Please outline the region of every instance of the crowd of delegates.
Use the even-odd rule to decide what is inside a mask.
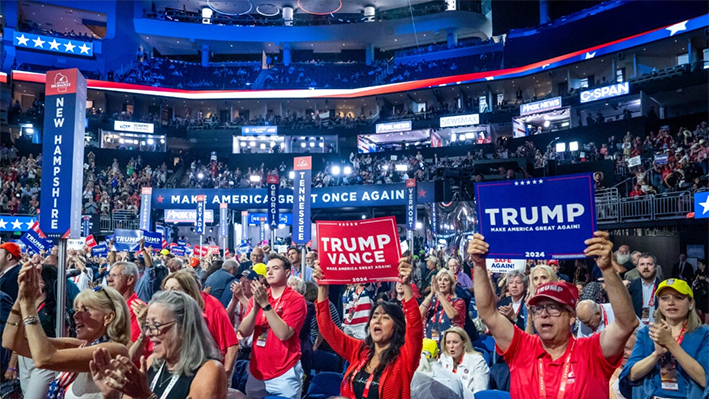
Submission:
[[[86,32],[77,33],[73,29],[68,31],[60,32],[53,29],[44,29],[38,24],[34,22],[30,21],[23,21],[20,26],[20,31],[24,32],[33,33],[40,35],[56,37],[62,38],[73,39],[83,41],[92,42],[95,35],[92,33],[91,35]]]
[[[339,395],[350,398],[415,398],[472,398],[472,394],[492,388],[509,391],[513,397],[547,397],[547,392],[571,391],[567,395],[580,398],[695,398],[708,394],[709,326],[705,326],[709,283],[705,259],[700,259],[695,270],[683,254],[674,267],[664,269],[669,278],[660,277],[660,268],[652,254],[633,251],[623,244],[615,252],[607,234],[600,231],[586,241],[588,259],[574,262],[529,261],[527,269],[500,275],[486,271],[485,260],[489,247],[480,234],[473,237],[463,258],[442,252],[404,257],[399,263],[400,282],[331,286],[322,281],[326,276],[319,265],[317,251],[293,247],[281,255],[265,245],[240,256],[176,257],[166,249],[158,252],[140,243],[137,253],[116,251],[112,241],[106,258],[98,258],[83,250],[70,250],[67,256],[66,331],[70,338],[55,338],[57,251],[29,256],[13,243],[0,244],[0,316],[5,320],[3,335],[3,378],[8,381],[18,379],[25,398],[85,398],[208,398],[280,396],[302,398],[316,370],[332,367],[340,372]],[[334,356],[330,364],[313,364],[324,352]],[[493,339],[500,357],[492,353],[489,339]],[[337,355],[348,365],[342,370]]]
[[[17,148],[11,144],[7,145],[3,143],[0,147],[0,180],[2,184],[0,191],[0,213],[13,215],[20,214],[25,214],[36,215],[39,207],[39,186],[41,175],[41,157],[34,158],[32,154],[25,156],[19,156]]]

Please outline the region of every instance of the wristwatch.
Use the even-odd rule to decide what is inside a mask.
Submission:
[[[273,310],[272,306],[269,304],[261,309],[264,311],[265,313],[265,311],[269,311]]]

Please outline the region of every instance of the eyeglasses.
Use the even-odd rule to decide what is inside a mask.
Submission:
[[[165,323],[145,323],[141,325],[141,330],[154,336],[160,335],[164,333],[161,329],[165,327],[168,327],[176,323],[176,320]]]
[[[530,310],[534,316],[540,316],[545,309],[549,316],[555,317],[560,315],[565,308],[561,305],[557,304],[547,304],[549,305],[535,306],[536,305],[530,306]]]

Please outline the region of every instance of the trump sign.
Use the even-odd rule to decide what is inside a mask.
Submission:
[[[509,259],[546,259],[583,258],[585,246],[584,241],[592,237],[596,227],[594,195],[594,185],[592,174],[582,174],[565,176],[500,182],[478,183],[475,187],[480,232],[490,246],[489,257]]]
[[[388,217],[365,220],[349,221],[324,221],[316,223],[318,246],[320,253],[319,259],[323,272],[323,282],[329,284],[342,284],[393,281],[398,281],[398,262],[401,257],[401,249],[395,217]]]

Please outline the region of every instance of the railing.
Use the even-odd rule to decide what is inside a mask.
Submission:
[[[667,193],[626,198],[619,198],[617,189],[602,190],[596,193],[596,207],[597,219],[599,223],[615,223],[659,220],[678,219],[684,219],[693,209],[694,194],[688,191]]]
[[[111,230],[120,229],[139,229],[139,221],[136,214],[134,212],[128,211],[118,210],[120,211],[114,211],[111,218],[112,220],[112,226]]]

